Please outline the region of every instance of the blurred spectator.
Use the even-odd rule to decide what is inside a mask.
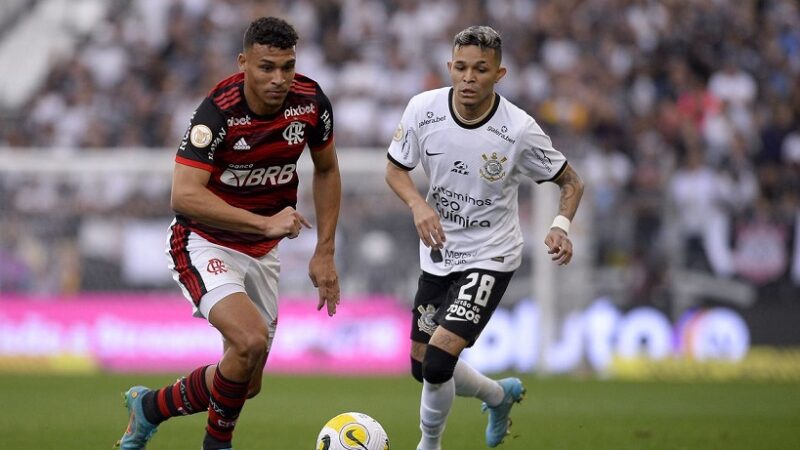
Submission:
[[[318,79],[336,107],[339,148],[369,147],[383,153],[411,93],[446,84],[446,67],[440,63],[450,52],[453,31],[480,22],[500,29],[504,40],[504,63],[513,69],[498,91],[531,112],[571,160],[584,159],[595,217],[597,242],[595,260],[604,267],[635,271],[635,295],[654,296],[667,278],[664,271],[671,253],[668,197],[679,207],[677,219],[688,251],[687,267],[702,266],[719,276],[790,282],[785,270],[753,277],[753,265],[743,264],[758,249],[752,236],[766,236],[784,245],[787,255],[771,252],[776,261],[798,261],[800,174],[800,8],[795,0],[690,1],[624,0],[432,0],[281,0],[266,3],[256,0],[117,0],[90,34],[80,37],[74,54],[54,58],[42,85],[23,107],[11,110],[0,105],[0,147],[51,147],[55,153],[77,156],[123,146],[173,153],[188,124],[183,121],[216,80],[238,68],[229,55],[241,48],[239,25],[258,15],[274,14],[286,17],[302,31],[300,70]],[[0,217],[0,250],[8,262],[0,268],[0,290],[73,289],[70,283],[39,282],[41,248],[58,248],[58,240],[75,241],[83,229],[114,231],[109,218],[168,216],[168,187],[151,180],[111,176],[61,180],[16,178],[11,172],[0,172],[3,213]],[[371,209],[357,207],[344,221],[355,229],[376,229],[367,242],[353,251],[353,262],[341,279],[356,278],[358,287],[388,291],[393,251],[384,238],[407,228],[387,205],[370,200]],[[109,282],[83,284],[91,288],[125,283],[113,254],[98,255],[94,246],[79,247],[83,276]],[[24,258],[19,258],[21,244],[34,249]],[[59,208],[73,208],[53,219]],[[619,238],[631,232],[633,243]],[[800,274],[790,281],[800,286]]]

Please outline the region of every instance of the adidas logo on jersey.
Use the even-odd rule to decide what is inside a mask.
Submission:
[[[242,137],[234,144],[233,149],[239,151],[241,151],[250,150],[251,148],[247,143],[244,138],[245,137]]]

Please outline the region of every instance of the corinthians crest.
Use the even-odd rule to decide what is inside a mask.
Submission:
[[[489,181],[492,182],[502,179],[505,175],[503,164],[508,160],[505,156],[498,157],[496,152],[492,152],[490,157],[485,154],[481,155],[485,162],[483,166],[480,170],[480,175]]]

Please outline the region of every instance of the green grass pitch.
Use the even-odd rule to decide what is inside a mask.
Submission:
[[[512,411],[512,436],[499,448],[504,450],[557,449],[617,450],[624,449],[664,449],[733,450],[741,449],[800,450],[800,383],[733,382],[727,383],[663,383],[634,383],[525,376],[528,397]],[[386,427],[392,450],[413,450],[417,440],[419,385],[409,377],[389,378],[352,378],[281,376],[266,374],[263,394],[246,404],[235,435],[234,446],[237,450],[314,450],[315,437],[326,420],[344,411],[359,411],[372,415]],[[119,392],[137,383],[160,387],[176,378],[168,376],[137,376],[105,375],[79,376],[11,375],[0,375],[0,448],[11,450],[62,450],[109,449],[124,430],[127,418]],[[479,412],[479,400],[457,398],[444,438],[445,450],[486,449],[483,439],[485,417]],[[205,414],[172,419],[161,426],[147,450],[198,450],[202,438]]]

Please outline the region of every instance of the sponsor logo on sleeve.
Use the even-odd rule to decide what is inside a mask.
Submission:
[[[551,173],[553,169],[553,164],[551,158],[546,154],[544,150],[538,148],[534,148],[534,153],[536,157],[539,161],[544,169],[549,173]]]
[[[327,141],[330,136],[332,129],[332,125],[331,114],[327,109],[321,114],[320,119],[322,120],[324,127],[324,132],[322,138],[323,141]]]

